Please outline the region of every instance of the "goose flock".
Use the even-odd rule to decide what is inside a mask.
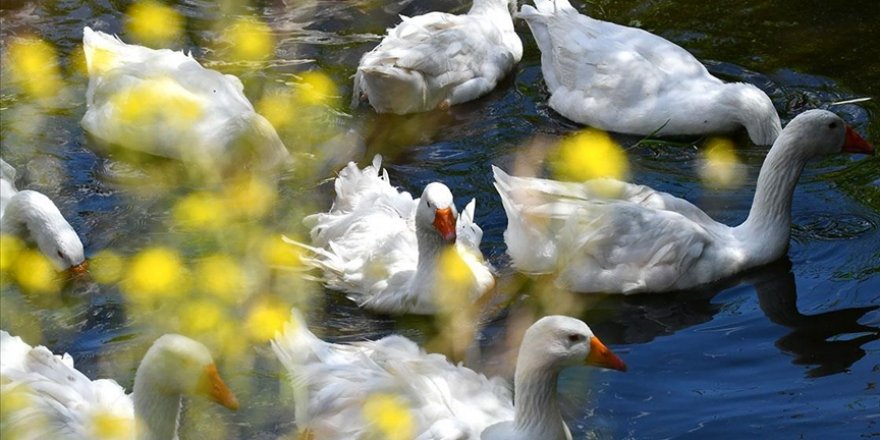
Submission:
[[[402,19],[374,49],[364,54],[354,75],[352,106],[367,102],[379,113],[408,114],[446,108],[487,95],[513,70],[523,55],[522,41],[514,29],[514,18],[525,20],[539,49],[549,108],[577,123],[612,132],[657,136],[718,134],[744,129],[754,145],[771,145],[761,168],[749,217],[736,227],[719,222],[685,199],[644,186],[607,178],[575,182],[511,175],[495,165],[490,171],[508,222],[504,237],[512,267],[524,273],[550,275],[561,288],[583,293],[659,293],[693,288],[781,258],[789,247],[794,189],[808,160],[843,152],[873,155],[874,148],[832,111],[808,109],[783,126],[770,98],[752,84],[721,82],[685,49],[644,30],[601,21],[582,14],[566,0],[536,0],[517,11],[514,0],[475,0],[467,14],[431,13]],[[309,331],[303,312],[294,309],[286,326],[270,344],[289,374],[296,401],[295,421],[303,439],[373,439],[375,426],[362,413],[372,395],[390,394],[410,408],[415,439],[572,439],[557,398],[557,380],[563,369],[584,364],[626,372],[627,364],[608,349],[583,321],[567,316],[545,316],[530,324],[520,344],[513,383],[489,377],[427,351],[401,335],[347,344],[325,342]],[[475,223],[475,200],[457,209],[451,189],[441,182],[427,183],[418,199],[396,187],[378,155],[365,168],[352,161],[334,179],[335,198],[329,210],[305,217],[310,242],[284,237],[327,288],[343,292],[360,307],[387,314],[436,314],[441,294],[476,302],[496,288],[495,270],[481,254],[482,229]],[[125,44],[117,37],[85,27],[82,38],[89,78],[82,128],[100,144],[224,168],[247,162],[260,169],[291,166],[291,154],[267,119],[255,112],[237,77],[205,68],[189,54]],[[201,396],[233,410],[240,404],[224,383],[206,346],[184,336],[169,334],[157,339],[138,366],[131,395],[111,379],[91,380],[75,369],[70,355],[58,355],[1,331],[0,336],[0,391],[25,395],[31,404],[4,410],[5,429],[36,425],[31,438],[95,439],[91,421],[106,414],[130,422],[137,439],[176,439],[182,397]],[[3,232],[35,245],[59,270],[87,271],[82,241],[49,197],[32,190],[17,191],[15,168],[0,160],[0,223]],[[466,283],[445,284],[440,272],[447,255],[461,262]],[[131,102],[145,99],[157,104],[151,114]]]

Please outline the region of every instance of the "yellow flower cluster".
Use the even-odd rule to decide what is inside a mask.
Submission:
[[[372,424],[373,431],[378,439],[389,440],[411,440],[414,436],[415,424],[409,407],[403,399],[393,394],[375,394],[368,397],[363,407],[363,418]]]
[[[738,186],[742,184],[745,178],[745,173],[737,156],[734,143],[730,139],[717,137],[714,137],[707,140],[701,152],[701,161],[699,169],[700,176],[704,183],[710,186],[724,188],[730,188]]]
[[[173,8],[153,0],[143,0],[135,3],[129,8],[126,14],[125,27],[126,32],[133,37],[134,42],[156,48],[173,47],[183,33],[184,20]]]
[[[608,133],[594,128],[586,128],[578,133],[561,141],[558,145],[556,150],[551,156],[551,164],[555,177],[560,180],[581,181],[606,177],[616,179],[626,179],[629,171],[628,161],[625,153],[618,143],[612,139]]]
[[[54,98],[64,86],[64,83],[58,63],[56,50],[50,44],[41,39],[34,37],[14,38],[7,48],[3,65],[8,68],[12,80],[31,98],[43,100]]]
[[[14,281],[26,292],[37,294],[57,293],[61,289],[62,284],[54,266],[39,250],[26,247],[24,243],[16,237],[7,235],[0,235],[0,277],[2,277],[2,284],[6,284],[8,278]]]

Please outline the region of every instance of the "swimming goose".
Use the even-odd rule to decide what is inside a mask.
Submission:
[[[660,37],[639,29],[593,19],[577,12],[567,0],[535,0],[536,8],[525,4],[518,15],[529,24],[542,55],[542,72],[550,95],[549,106],[562,115],[576,122],[609,131],[639,135],[695,135],[733,131],[744,126],[752,142],[759,145],[770,145],[780,133],[781,125],[776,110],[767,95],[752,85],[743,83],[725,83],[708,73],[707,69],[686,50]]]
[[[335,182],[336,198],[329,212],[312,215],[303,220],[311,229],[312,246],[285,237],[286,241],[308,251],[302,261],[323,271],[322,281],[330,288],[348,293],[350,298],[361,306],[379,312],[394,313],[433,314],[438,312],[434,294],[463,295],[474,301],[494,286],[494,278],[479,249],[483,231],[474,222],[475,199],[471,201],[459,216],[449,188],[438,182],[428,184],[418,199],[391,186],[387,171],[381,168],[381,156],[376,155],[371,165],[361,170],[352,161],[340,172]],[[467,291],[459,292],[456,286],[438,284],[438,266],[444,251],[455,251],[472,277],[471,282],[460,285]]]
[[[133,394],[126,395],[124,389],[113,380],[103,379],[92,381],[74,368],[72,357],[55,355],[44,346],[33,347],[4,331],[0,331],[0,387],[5,399],[19,396],[24,405],[4,409],[5,432],[16,433],[23,439],[84,439],[107,438],[107,432],[128,434],[117,438],[136,438],[140,440],[176,440],[182,395],[197,395],[206,397],[230,409],[238,409],[238,401],[219,376],[211,355],[205,346],[184,336],[168,334],[157,339],[146,353],[135,374]]]
[[[272,343],[273,350],[292,378],[296,403],[296,422],[301,431],[323,440],[369,438],[373,422],[362,414],[365,403],[378,396],[393,396],[407,406],[413,422],[413,439],[548,440],[571,439],[571,434],[562,418],[557,398],[557,378],[563,368],[584,364],[625,371],[627,366],[600,341],[583,321],[563,316],[547,316],[534,323],[526,332],[520,346],[513,391],[502,378],[489,378],[465,367],[450,364],[443,355],[426,353],[410,340],[396,334],[377,341],[337,344],[322,341],[308,330],[300,313],[294,309],[291,320]]]
[[[0,232],[34,242],[39,249],[53,264],[59,270],[70,270],[75,273],[83,273],[86,267],[83,245],[75,231],[63,216],[55,204],[46,196],[39,192],[31,190],[18,191],[15,186],[16,170],[10,165],[0,158]]]
[[[136,45],[125,44],[116,37],[84,27],[83,42],[89,78],[87,93],[87,110],[81,122],[86,131],[106,145],[116,145],[150,154],[211,166],[240,166],[240,158],[254,159],[258,166],[271,167],[288,162],[291,157],[270,123],[255,111],[243,92],[243,86],[238,77],[203,68],[191,55],[167,49],[156,50]]]
[[[747,219],[735,228],[719,223],[687,201],[650,188],[609,179],[590,180],[582,183],[564,182],[535,178],[513,177],[494,166],[495,183],[508,218],[508,226],[504,236],[514,267],[528,273],[557,273],[561,284],[575,291],[617,293],[659,292],[689,288],[725,277],[748,268],[772,262],[785,253],[789,243],[792,197],[796,183],[807,161],[813,158],[841,152],[871,153],[874,149],[832,112],[811,109],[793,119],[772,146],[759,173],[754,201]]]
[[[390,30],[378,46],[363,56],[355,75],[352,107],[356,105],[363,93],[378,113],[404,114],[422,112],[470,101],[490,92],[522,57],[522,43],[514,30],[511,14],[515,7],[515,0],[475,0],[467,15],[456,15],[439,12],[433,12],[409,18],[401,16],[402,22]]]

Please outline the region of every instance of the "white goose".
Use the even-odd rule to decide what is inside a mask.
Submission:
[[[272,343],[274,351],[291,376],[296,399],[296,421],[301,431],[309,432],[313,438],[326,440],[368,438],[373,422],[362,415],[364,403],[377,394],[397,396],[408,406],[414,422],[414,438],[421,440],[479,439],[496,440],[571,439],[571,435],[561,416],[556,389],[558,375],[565,367],[588,364],[626,372],[626,364],[602,344],[583,321],[563,316],[548,316],[537,321],[526,331],[519,350],[513,391],[501,378],[488,378],[465,367],[451,365],[443,355],[426,353],[410,340],[398,335],[347,345],[323,342],[309,331],[298,311],[293,310],[292,320]]]
[[[515,7],[515,0],[475,0],[467,15],[456,15],[439,12],[434,12],[410,18],[401,16],[402,23],[388,30],[388,34],[377,47],[363,56],[355,76],[353,106],[365,95],[377,112],[403,114],[422,112],[470,101],[490,92],[522,57],[522,43],[514,30],[511,14]]]
[[[372,165],[360,170],[353,161],[341,170],[335,182],[336,199],[329,212],[311,215],[303,221],[311,230],[312,247],[284,237],[287,242],[308,250],[312,254],[303,257],[303,261],[324,271],[322,280],[328,287],[348,293],[350,298],[363,307],[381,312],[398,313],[433,314],[437,311],[434,294],[464,295],[474,301],[494,286],[494,278],[479,249],[483,231],[473,221],[476,200],[471,201],[459,216],[451,193],[445,185],[435,182],[426,186],[421,198],[415,199],[407,192],[400,192],[390,185],[387,171],[381,169],[381,157],[376,155]],[[452,286],[438,286],[438,263],[445,250],[455,250],[473,277],[465,292],[447,292]]]
[[[85,130],[104,144],[122,146],[150,154],[206,165],[235,165],[239,157],[255,154],[258,166],[270,167],[290,161],[289,153],[269,122],[257,113],[244,94],[242,82],[234,76],[203,68],[191,55],[167,49],[158,50],[123,43],[116,37],[84,27],[83,43],[89,78],[87,94],[87,110],[81,123]]]
[[[15,184],[16,170],[0,158],[0,232],[21,238],[27,241],[32,241],[59,271],[70,269],[75,273],[85,272],[86,264],[82,242],[74,230],[51,200],[40,192],[29,190],[17,191]]]
[[[770,98],[756,87],[743,83],[725,83],[709,74],[705,67],[684,49],[660,37],[642,30],[593,19],[577,12],[567,0],[535,0],[536,9],[525,4],[517,16],[526,20],[542,53],[542,72],[551,96],[549,102],[551,108],[573,121],[610,131],[641,135],[693,135],[731,131],[744,126],[753,142],[759,145],[770,145],[781,131],[779,118]]]
[[[125,428],[132,439],[147,440],[176,440],[182,395],[202,395],[230,409],[238,409],[238,401],[219,376],[211,355],[205,346],[184,336],[168,334],[157,339],[146,353],[135,375],[133,395],[126,395],[124,389],[113,380],[103,379],[91,381],[74,367],[72,358],[68,354],[54,355],[44,346],[32,347],[20,339],[0,330],[0,389],[5,397],[16,395],[24,397],[26,404],[5,414],[5,432],[18,433],[21,439],[85,439],[105,438],[98,434],[110,424],[113,433]]]
[[[508,226],[504,236],[514,267],[532,273],[558,273],[562,284],[575,291],[618,293],[654,292],[683,289],[716,280],[748,268],[768,263],[784,255],[789,242],[792,198],[796,183],[807,160],[843,151],[869,153],[874,149],[832,112],[811,109],[791,121],[771,148],[760,171],[753,205],[746,221],[735,228],[719,223],[687,201],[647,187],[606,179],[572,183],[533,178],[513,177],[494,167],[495,183],[508,218]]]

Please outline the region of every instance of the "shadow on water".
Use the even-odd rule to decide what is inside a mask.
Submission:
[[[880,308],[880,306],[856,307],[839,309],[810,315],[801,314],[797,306],[797,291],[790,261],[787,258],[773,265],[775,269],[750,280],[757,293],[760,307],[771,322],[790,328],[790,332],[777,340],[774,345],[784,353],[791,355],[795,364],[813,366],[806,374],[810,377],[820,377],[845,371],[866,354],[862,346],[873,341],[880,340],[880,328],[858,323],[865,315]]]
[[[800,312],[797,305],[797,290],[790,260],[785,257],[776,262],[702,288],[661,295],[608,296],[583,313],[582,317],[607,342],[614,344],[646,344],[657,338],[674,334],[685,329],[712,321],[725,305],[713,300],[721,292],[743,284],[750,284],[755,291],[760,308],[771,322],[789,328],[789,332],[775,341],[775,345],[781,352],[793,357],[792,363],[813,367],[807,371],[807,377],[818,377],[844,372],[866,355],[863,345],[880,339],[880,328],[860,323],[866,315],[880,308],[880,306],[852,307],[806,315]]]

